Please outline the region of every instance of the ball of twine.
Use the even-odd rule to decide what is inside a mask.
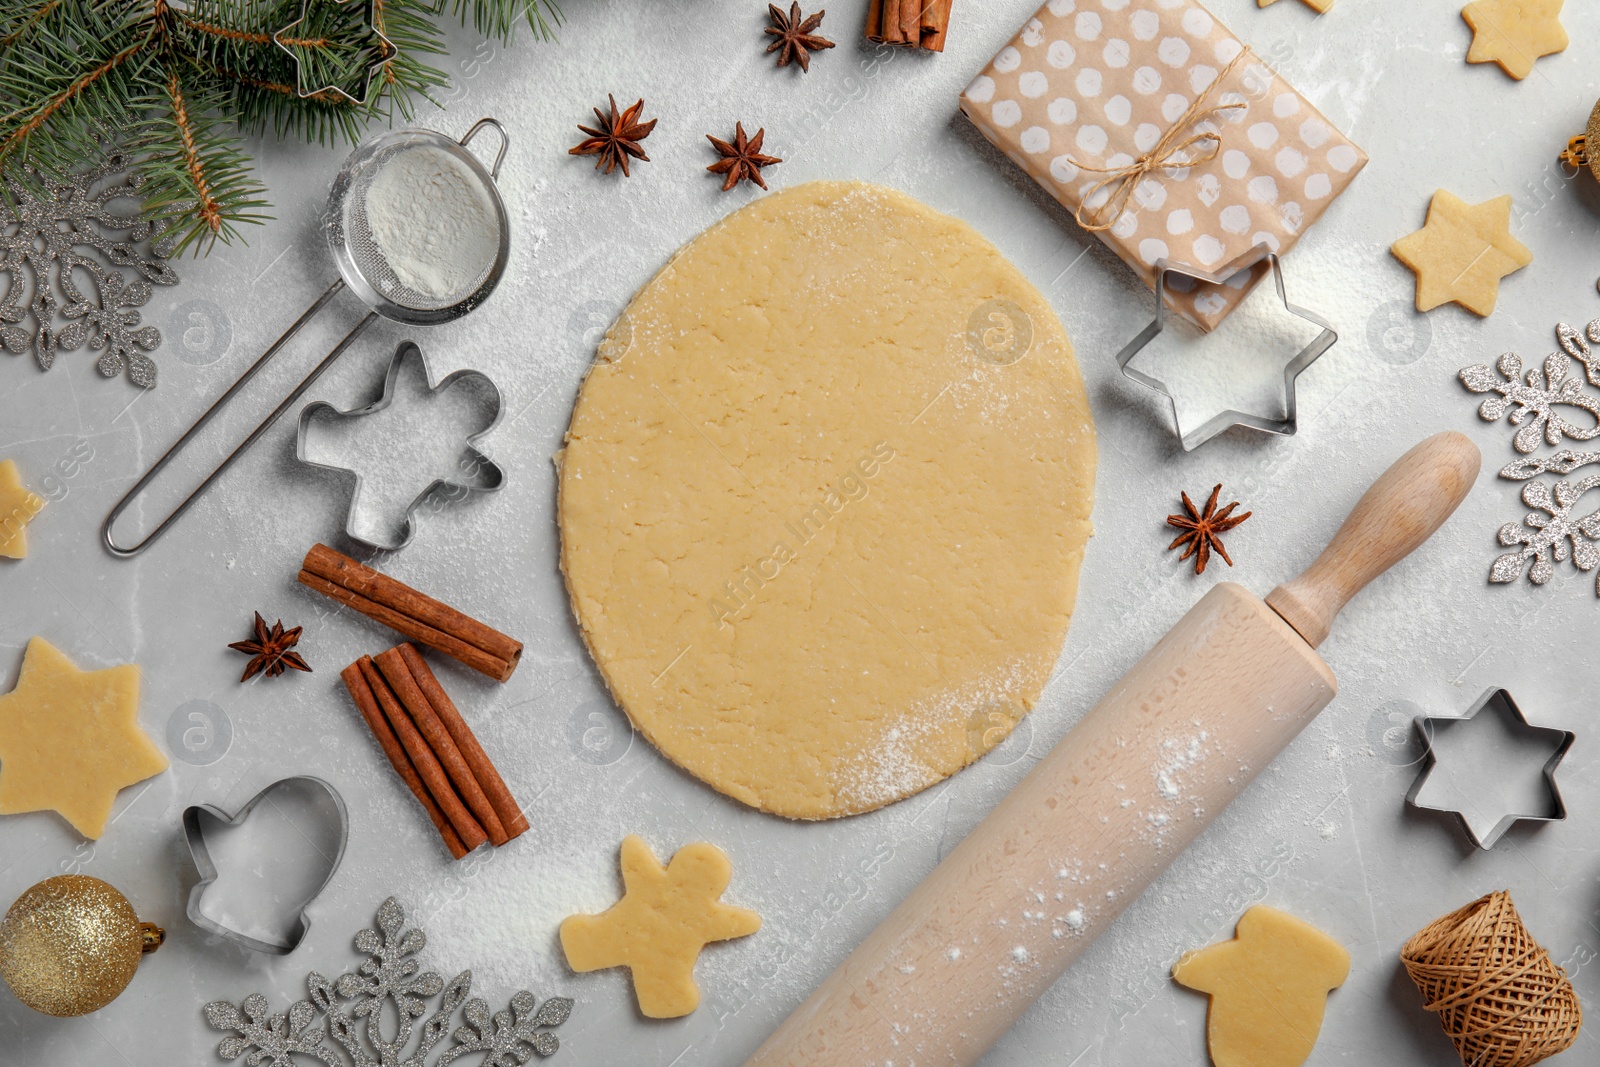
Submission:
[[[1429,924],[1407,941],[1400,954],[1403,964],[1468,1067],[1527,1067],[1571,1047],[1581,1027],[1581,1005],[1567,976],[1525,928],[1508,893],[1501,890],[1481,898]]]

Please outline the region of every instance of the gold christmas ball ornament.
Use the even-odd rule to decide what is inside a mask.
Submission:
[[[1591,113],[1584,134],[1571,138],[1566,149],[1560,153],[1559,157],[1562,163],[1577,170],[1588,169],[1596,179],[1600,181],[1600,102],[1597,102]]]
[[[109,883],[85,875],[65,875],[48,879],[31,887],[11,905],[0,925],[0,976],[20,1001],[38,1012],[67,1018],[95,1011],[116,999],[132,979],[142,955],[160,946],[164,932],[153,924],[141,923],[127,899]]]

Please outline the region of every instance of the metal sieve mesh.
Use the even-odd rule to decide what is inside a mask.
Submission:
[[[376,139],[353,154],[336,180],[325,219],[330,246],[342,275],[358,296],[387,317],[415,324],[447,322],[473,309],[485,299],[497,283],[506,263],[509,243],[508,220],[492,174],[459,142],[429,130],[404,130]],[[401,281],[372,232],[367,213],[368,194],[375,179],[398,154],[425,147],[440,149],[463,163],[463,170],[477,179],[495,213],[499,236],[498,253],[469,283],[444,296],[421,292]]]
[[[492,259],[465,287],[441,297],[422,293],[403,284],[390,266],[381,247],[373,237],[366,212],[367,193],[377,175],[388,162],[412,146],[402,145],[381,154],[373,160],[353,184],[345,205],[346,220],[345,231],[355,265],[376,291],[392,302],[418,309],[437,310],[462,302],[478,289],[492,266]]]

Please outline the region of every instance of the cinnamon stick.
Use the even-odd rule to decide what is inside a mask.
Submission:
[[[901,0],[899,7],[899,39],[915,48],[921,43],[921,15],[923,7],[930,0]]]
[[[522,643],[437,600],[320,543],[308,551],[298,578],[302,584],[334,599],[422,644],[428,645],[499,681],[507,681],[519,662],[523,649]]]
[[[887,44],[903,44],[907,43],[901,29],[901,19],[900,15],[902,0],[884,0],[882,14],[881,34],[883,42]],[[916,0],[903,0],[908,4]]]
[[[405,641],[397,649],[410,674],[453,740],[488,799],[508,836],[514,838],[527,831],[529,825],[521,809],[482,746],[416,647]]]
[[[398,649],[391,649],[374,658],[375,664],[443,769],[455,791],[483,828],[492,844],[498,846],[508,842],[509,836],[471,768],[410,672]]]
[[[939,52],[944,50],[953,0],[870,0],[866,21],[865,34],[867,39],[875,43],[896,45]]]
[[[357,663],[384,714],[433,798],[459,836],[464,847],[471,851],[488,840],[487,834],[455,792],[438,760],[409,717],[370,656],[363,656]]]
[[[357,663],[375,698],[432,797],[458,835],[464,846],[469,852],[488,840],[487,834],[455,792],[439,762],[381,674],[370,656],[363,656]]]
[[[938,52],[944,51],[952,8],[953,0],[928,0],[929,5],[923,21],[920,45],[923,49]]]
[[[876,43],[883,43],[885,39],[883,29],[883,15],[885,0],[871,0],[866,18],[865,35],[869,41]]]
[[[363,719],[379,743],[393,768],[423,807],[454,859],[462,859],[468,851],[458,834],[428,791],[411,760],[386,719],[358,661],[341,671],[341,676]]]

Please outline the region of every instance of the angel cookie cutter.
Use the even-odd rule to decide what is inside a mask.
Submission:
[[[328,782],[312,776],[291,776],[267,785],[235,812],[231,813],[217,806],[206,804],[191,806],[184,810],[181,819],[184,838],[200,878],[191,890],[186,905],[187,918],[197,927],[251,950],[278,955],[290,954],[303,940],[310,928],[309,908],[332,880],[342,861],[348,838],[349,813],[341,794]],[[201,906],[207,891],[218,879],[220,872],[206,842],[204,819],[210,819],[226,828],[242,826],[258,806],[282,789],[306,786],[326,792],[337,822],[337,848],[331,856],[322,855],[329,867],[326,876],[304,901],[285,941],[268,941],[236,929],[205,914]],[[301,834],[301,838],[311,849],[310,839]]]
[[[507,481],[504,470],[477,447],[497,427],[505,409],[501,394],[494,382],[478,370],[461,369],[436,382],[423,352],[413,341],[401,342],[389,365],[379,399],[367,405],[344,412],[321,400],[307,405],[299,415],[295,457],[304,465],[340,474],[354,479],[344,523],[344,533],[353,542],[382,551],[395,551],[408,546],[416,533],[415,514],[437,489],[456,497],[501,490]],[[326,411],[339,419],[357,419],[387,409],[394,400],[397,381],[405,362],[413,357],[419,362],[430,398],[440,395],[461,380],[480,379],[492,399],[493,414],[487,426],[465,438],[462,468],[474,477],[469,479],[437,478],[427,484],[406,508],[402,532],[398,541],[386,544],[361,532],[357,517],[363,479],[358,472],[333,464],[318,462],[308,458],[308,441],[311,424]]]
[[[1184,450],[1190,452],[1232,426],[1243,426],[1278,436],[1292,436],[1297,432],[1296,378],[1339,340],[1334,326],[1312,311],[1288,302],[1280,257],[1264,244],[1259,244],[1213,273],[1162,258],[1155,262],[1156,318],[1116,354],[1117,366],[1126,377],[1165,396],[1171,409],[1174,429]],[[1249,272],[1264,261],[1269,264],[1279,299],[1289,313],[1321,328],[1321,332],[1290,360],[1284,369],[1285,415],[1278,419],[1230,409],[1224,410],[1185,434],[1179,421],[1176,395],[1166,383],[1129,365],[1136,355],[1164,330],[1167,313],[1168,274],[1221,286],[1243,272]]]
[[[1543,822],[1564,821],[1567,816],[1566,807],[1555,778],[1555,771],[1575,741],[1574,732],[1530,724],[1510,693],[1502,688],[1490,688],[1461,716],[1417,716],[1413,723],[1424,747],[1423,769],[1411,787],[1405,799],[1406,804],[1419,810],[1437,811],[1455,815],[1471,839],[1480,849],[1489,850],[1518,821]],[[1422,793],[1430,777],[1438,768],[1435,740],[1438,724],[1464,724],[1492,705],[1525,733],[1541,735],[1555,747],[1543,766],[1542,776],[1549,795],[1550,805],[1545,811],[1532,813],[1505,812],[1485,830],[1470,819],[1466,810],[1422,802]]]

